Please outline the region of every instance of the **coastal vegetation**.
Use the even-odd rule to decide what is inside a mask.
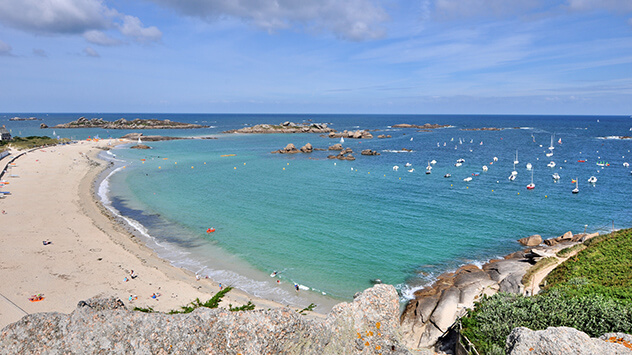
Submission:
[[[62,139],[60,140],[48,137],[49,136],[35,136],[21,137],[15,136],[17,137],[13,137],[11,141],[0,141],[0,150],[5,149],[10,146],[18,150],[27,149],[57,144],[69,141],[69,139]]]
[[[544,281],[546,285],[543,292],[533,297],[502,293],[483,298],[461,321],[463,329],[462,334],[468,338],[481,354],[504,354],[505,341],[511,330],[517,327],[526,327],[533,330],[541,330],[551,327],[573,327],[594,337],[610,332],[632,333],[632,327],[632,240],[632,229],[626,229],[591,239],[583,244],[586,248],[557,267]]]
[[[185,306],[181,306],[180,309],[174,310],[169,311],[168,314],[185,314],[193,312],[196,308],[218,308],[220,303],[225,295],[233,289],[232,287],[225,287],[208,300],[203,303],[198,297],[193,301]],[[228,309],[233,312],[238,311],[242,311],[253,310],[256,306],[249,301],[247,304],[238,307],[234,307],[230,303]],[[133,311],[138,311],[146,313],[153,313],[156,311],[151,307],[134,307]]]

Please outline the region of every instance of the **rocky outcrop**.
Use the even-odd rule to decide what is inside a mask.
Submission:
[[[40,126],[41,130],[42,129],[48,128],[48,127],[45,123],[41,123]]]
[[[71,314],[51,313],[41,313],[28,315],[4,328],[0,335],[0,352],[14,354],[59,353],[105,353],[118,354],[141,353],[181,353],[302,354],[410,354],[400,340],[398,315],[399,311],[398,294],[391,285],[377,285],[362,293],[351,302],[336,305],[324,320],[309,320],[294,310],[288,308],[234,312],[223,309],[198,309],[188,314],[143,313],[127,309],[121,300],[115,298],[82,300]]]
[[[326,158],[330,159],[347,160],[351,161],[355,160],[355,158],[352,154],[353,152],[351,148],[344,148],[336,155],[330,155]],[[336,149],[331,149],[334,150]]]
[[[285,148],[274,151],[270,153],[289,154],[293,154],[301,152],[296,148],[294,144],[290,143],[288,144],[287,144]]]
[[[518,240],[519,243],[525,246],[536,246],[542,243],[542,241],[543,241],[541,236],[536,234],[528,237],[522,238]]]
[[[569,242],[573,240],[573,234],[570,230],[563,235],[558,237],[557,237],[544,240],[544,244],[548,246],[552,246],[565,242]]]
[[[381,134],[383,135],[378,135],[377,138],[380,139],[388,138],[392,138],[392,136],[390,135],[385,135]]]
[[[314,148],[313,147],[310,143],[308,143],[299,149],[303,153],[309,153],[313,152]]]
[[[379,152],[369,149],[365,149],[361,151],[361,155],[366,155],[370,156],[381,155]]]
[[[484,295],[490,295],[500,292],[507,292],[521,294],[525,292],[522,280],[531,263],[523,251],[508,255],[503,260],[493,260],[484,265],[482,269],[474,265],[467,265],[460,268],[455,272],[441,275],[433,285],[415,292],[415,298],[409,301],[401,317],[402,332],[406,345],[413,348],[430,348],[435,346],[440,337],[444,336],[456,319],[465,314],[467,308],[472,308],[475,302]]]
[[[131,146],[130,149],[150,149],[152,148],[148,146],[143,144],[136,144],[138,145]]]
[[[140,119],[128,120],[124,118],[114,121],[106,121],[101,118],[88,119],[84,117],[81,117],[75,121],[54,126],[53,128],[93,128],[116,129],[181,129],[204,128],[209,126],[177,122],[166,119],[167,120],[149,119]]]
[[[328,137],[331,138],[340,138],[361,139],[369,139],[373,138],[373,135],[367,130],[363,130],[349,131],[345,130],[342,132],[333,132],[329,133]]]
[[[425,123],[427,124],[422,125],[408,124],[397,124],[390,126],[393,128],[411,128],[424,129],[424,130],[440,128],[450,127],[450,125],[444,125]]]
[[[576,329],[567,327],[550,327],[545,330],[533,331],[524,327],[519,327],[512,330],[506,341],[506,353],[510,355],[528,355],[563,354],[591,355],[596,354],[627,355],[632,354],[631,336],[626,334],[606,334],[599,338],[591,338],[586,334]]]
[[[340,151],[344,150],[343,149],[342,145],[338,143],[328,147],[328,150]]]
[[[264,124],[259,124],[254,126],[241,128],[241,129],[225,131],[224,133],[260,134],[277,133],[324,133],[335,132],[335,130],[328,127],[327,124],[322,123],[298,124],[287,121],[278,125]]]

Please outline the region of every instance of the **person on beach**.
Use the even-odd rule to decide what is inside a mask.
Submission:
[[[130,274],[131,279],[135,279],[138,275],[135,274],[133,269],[132,271],[131,269]]]
[[[220,282],[219,285],[220,291],[223,290],[223,286]]]
[[[294,285],[296,292],[299,292],[299,285],[298,284],[294,284]]]

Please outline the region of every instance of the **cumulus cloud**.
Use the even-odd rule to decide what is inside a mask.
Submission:
[[[126,36],[134,38],[137,42],[146,42],[159,41],[162,37],[162,32],[158,28],[154,26],[148,27],[144,27],[139,18],[132,16],[128,15],[124,15],[122,18],[122,23],[117,25],[121,33]]]
[[[118,45],[122,43],[120,40],[113,38],[109,36],[102,31],[96,30],[90,30],[83,33],[84,39],[89,42],[95,44],[103,46],[113,46]]]
[[[300,26],[313,30],[327,30],[344,39],[357,41],[381,38],[384,34],[381,24],[389,19],[384,9],[377,5],[371,0],[349,0],[345,1],[331,0],[312,1],[292,0],[263,1],[259,0],[151,0],[157,3],[173,8],[186,15],[201,18],[207,21],[214,21],[226,17],[233,17],[252,24],[265,30],[272,31]]]
[[[108,24],[107,18],[111,11],[98,0],[2,0],[0,4],[0,22],[12,27],[26,31],[44,34],[80,34],[89,29],[99,29],[106,28]]]
[[[0,40],[0,55],[11,55],[12,47],[4,41]]]
[[[0,0],[0,23],[27,32],[46,35],[68,34],[75,35],[82,35],[89,43],[106,46],[122,44],[123,42],[108,35],[103,31],[114,29],[119,31],[122,35],[130,37],[137,41],[143,42],[156,41],[160,40],[162,34],[155,26],[145,27],[140,20],[136,17],[121,13],[114,9],[104,5],[103,0]]]
[[[101,56],[94,49],[90,47],[85,47],[83,51],[84,54],[90,57],[94,57],[97,58]]]

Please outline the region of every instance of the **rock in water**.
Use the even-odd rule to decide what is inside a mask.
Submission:
[[[542,243],[542,238],[541,236],[536,234],[531,236],[519,239],[518,242],[526,246],[537,246]]]
[[[112,298],[97,298],[79,302],[77,308],[69,315],[58,313],[41,313],[28,315],[4,328],[0,334],[0,353],[17,354],[60,353],[100,353],[123,354],[137,353],[150,354],[158,353],[265,354],[411,354],[401,343],[399,331],[399,301],[397,293],[393,286],[380,284],[366,290],[351,302],[336,305],[324,320],[310,320],[290,308],[233,312],[223,309],[210,309],[200,308],[189,314],[146,313],[128,310],[120,299]]]
[[[623,345],[610,342],[595,338],[591,338],[585,333],[573,328],[565,327],[550,327],[545,330],[533,331],[524,327],[520,327],[512,330],[507,339],[505,349],[507,354],[512,355],[525,355],[566,354],[589,355],[597,354],[624,355],[630,355],[632,351]]]

